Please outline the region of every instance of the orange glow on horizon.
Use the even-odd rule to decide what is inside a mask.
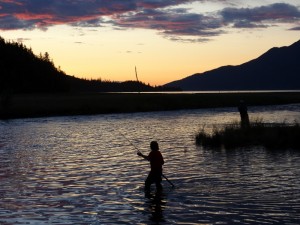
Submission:
[[[185,23],[184,18],[179,21],[161,21],[160,25],[178,32],[177,36],[163,31],[159,27],[157,30],[148,28],[151,24],[145,24],[147,29],[142,28],[138,20],[135,24],[139,28],[130,28],[124,27],[118,29],[109,25],[94,27],[68,26],[69,22],[76,22],[76,17],[69,17],[65,19],[70,21],[61,21],[57,18],[52,18],[52,14],[44,14],[18,13],[17,17],[26,21],[43,17],[46,23],[50,20],[53,26],[46,27],[42,29],[8,30],[1,32],[1,37],[7,40],[21,41],[37,55],[48,52],[55,65],[67,74],[81,78],[120,81],[135,80],[135,65],[138,72],[139,80],[149,85],[162,85],[195,74],[215,69],[222,66],[242,64],[258,57],[273,47],[287,46],[299,40],[299,30],[291,31],[293,25],[280,24],[264,28],[238,30],[232,27],[221,33],[204,39],[198,39],[194,36],[179,36],[181,25]],[[89,17],[80,18],[86,20],[96,18],[93,15]],[[123,19],[123,25],[132,21]],[[53,25],[61,22],[66,25]],[[35,26],[40,25],[35,22]]]

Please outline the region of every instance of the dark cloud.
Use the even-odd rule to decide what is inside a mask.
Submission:
[[[27,28],[23,23],[27,24],[28,28],[41,28],[59,24],[79,23],[85,21],[95,21],[102,16],[126,12],[137,9],[137,6],[134,0],[115,0],[111,1],[103,0],[2,0],[0,3],[0,29],[22,29]],[[11,22],[6,21],[10,18]]]
[[[139,1],[137,0],[136,3],[139,8],[162,8],[164,7],[178,5],[187,3],[192,2],[197,0],[143,0]]]
[[[12,29],[37,28],[46,27],[58,24],[73,23],[84,23],[81,21],[97,21],[97,19],[103,16],[109,16],[134,11],[140,8],[158,8],[191,2],[196,0],[115,0],[107,1],[109,0],[0,0],[0,29],[6,30],[7,29]],[[91,23],[87,23],[86,24],[91,25]]]
[[[23,43],[22,42],[30,40],[29,38],[17,38],[17,42]]]
[[[114,25],[122,27],[131,27],[151,29],[159,30],[162,33],[168,35],[178,35],[203,36],[211,36],[218,35],[221,31],[218,29],[222,27],[222,21],[217,18],[194,13],[189,13],[186,9],[167,10],[151,9],[148,9],[137,12],[133,12],[125,14],[118,15],[114,17]]]
[[[207,41],[210,37],[222,34],[227,27],[255,29],[253,28],[264,28],[275,25],[278,23],[288,23],[295,26],[294,30],[298,30],[298,26],[300,18],[300,10],[295,6],[288,4],[280,3],[251,8],[241,8],[235,7],[225,8],[218,12],[212,12],[204,14],[196,13],[180,6],[184,4],[196,1],[197,0],[93,0],[0,0],[0,30],[33,29],[42,29],[46,30],[48,27],[60,24],[67,24],[79,27],[100,27],[106,24],[112,25],[116,29],[138,28],[153,29],[172,40],[193,41]],[[225,0],[221,2],[231,3],[229,0]],[[199,0],[197,2],[207,1],[205,0]]]
[[[193,38],[174,36],[174,35],[172,36],[164,36],[168,39],[172,41],[180,42],[185,43],[204,43],[212,40],[208,38]]]
[[[294,27],[289,30],[296,31],[300,31],[300,26],[296,27]]]
[[[293,6],[288,4],[280,3],[270,5],[252,8],[227,8],[223,9],[220,13],[226,25],[227,24],[233,24],[234,27],[239,28],[247,28],[266,27],[275,23],[292,23],[300,20],[300,10],[295,6]]]

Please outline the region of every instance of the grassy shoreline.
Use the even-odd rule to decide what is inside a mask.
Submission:
[[[228,107],[236,107],[241,99],[245,100],[248,106],[255,105],[272,105],[285,104],[300,103],[300,92],[287,92],[279,93],[275,92],[273,93],[195,93],[191,94],[185,93],[175,93],[171,94],[157,93],[94,93],[46,94],[36,94],[16,95],[10,96],[8,100],[3,101],[3,97],[0,106],[0,119],[59,116],[78,115],[106,114],[115,113],[125,113],[174,110],[207,108]]]
[[[219,149],[221,148],[228,149],[232,149],[245,147],[250,146],[262,146],[268,149],[300,149],[300,124],[296,122],[293,124],[287,124],[283,123],[275,124],[267,124],[260,121],[251,122],[249,127],[241,127],[239,123],[233,123],[226,126],[222,128],[215,129],[212,134],[208,134],[202,129],[196,136],[196,144],[204,147],[205,148]]]

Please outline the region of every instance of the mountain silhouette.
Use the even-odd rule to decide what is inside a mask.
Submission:
[[[61,92],[67,90],[68,86],[65,75],[63,72],[56,68],[55,68],[53,63],[50,59],[48,53],[38,56],[34,55],[31,49],[28,48],[21,43],[13,42],[8,42],[0,37],[0,92],[7,91],[18,93],[47,92]]]
[[[243,64],[236,66],[225,66],[209,71],[202,73],[197,73],[180,80],[174,81],[164,85],[168,87],[177,87],[187,91],[193,91],[220,90],[300,90],[300,40],[291,45],[278,48],[273,48],[268,51],[259,57]]]
[[[6,41],[0,36],[0,97],[15,93],[49,93],[72,92],[128,92],[151,91],[169,91],[174,89],[160,86],[154,87],[139,81],[127,81],[123,82],[111,81],[103,81],[100,79],[83,79],[65,74],[60,68],[56,68],[48,53],[38,55],[37,57],[32,51],[32,50],[21,43],[16,42]]]

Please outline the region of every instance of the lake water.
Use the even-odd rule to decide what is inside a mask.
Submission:
[[[209,130],[240,119],[235,108],[214,109],[108,115],[26,119],[0,121],[0,225],[21,224],[39,225],[59,224],[63,225],[70,224],[300,224],[300,151],[293,150],[277,151],[269,151],[262,148],[250,148],[231,150],[207,150],[195,145],[195,134],[202,128]],[[140,149],[145,154],[149,152],[149,144],[151,140],[158,140],[165,160],[164,175],[175,185],[175,189],[164,179],[163,184],[164,189],[162,195],[156,195],[154,186],[150,195],[144,196],[143,183],[149,170],[148,162],[136,156],[136,149]],[[280,106],[249,107],[250,118],[261,119],[267,123],[300,121],[300,104]]]

